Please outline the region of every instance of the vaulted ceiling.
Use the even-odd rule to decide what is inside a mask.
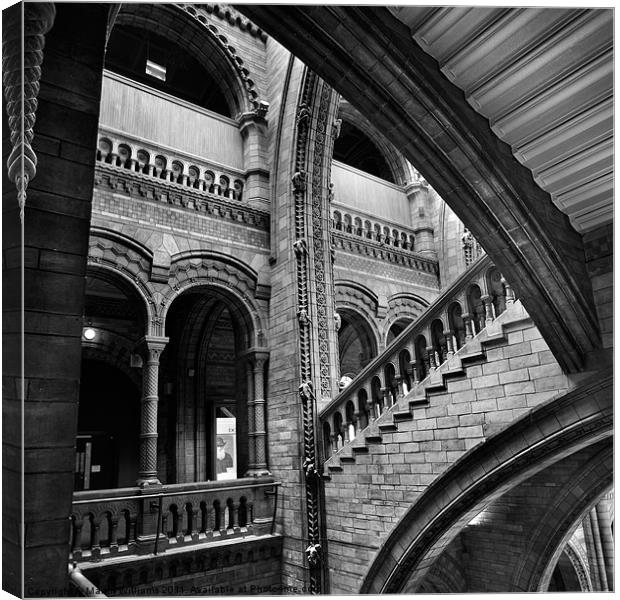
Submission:
[[[514,156],[533,172],[535,181],[550,194],[553,201],[570,219],[580,233],[611,221],[613,208],[613,11],[550,8],[442,7],[389,7],[390,12],[409,28],[412,37],[423,50],[437,60],[442,73],[465,93],[467,101],[480,114],[487,118],[494,133],[511,146]]]

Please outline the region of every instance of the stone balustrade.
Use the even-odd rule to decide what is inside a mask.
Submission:
[[[515,299],[512,289],[488,257],[483,255],[429,306],[421,316],[407,327],[386,349],[383,353],[368,364],[338,396],[320,410],[319,417],[322,429],[325,456],[329,457],[389,408],[432,373],[507,308]]]
[[[71,523],[71,560],[76,561],[96,561],[117,556],[164,552],[168,549],[271,532],[275,515],[275,494],[279,484],[269,477],[239,479],[232,481],[164,485],[150,491],[138,488],[76,492],[72,506]]]
[[[351,211],[347,209],[335,206],[332,210],[332,228],[338,231],[354,235],[369,240],[375,241],[381,244],[398,248],[402,250],[415,251],[415,234],[410,228],[400,227],[396,227],[391,224],[383,223],[359,214],[355,214]]]
[[[172,183],[201,192],[237,201],[243,201],[245,177],[240,171],[201,161],[196,157],[165,149],[160,146],[135,139],[130,136],[100,128],[97,152],[97,161],[157,179]]]

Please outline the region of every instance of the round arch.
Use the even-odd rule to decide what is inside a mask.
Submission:
[[[177,44],[197,59],[207,71],[217,76],[221,84],[220,88],[225,97],[232,117],[258,108],[257,95],[253,82],[249,77],[249,72],[228,41],[209,20],[207,14],[190,6],[185,7],[174,5],[140,4],[123,4],[115,20],[115,24],[128,25],[147,30]]]
[[[575,390],[541,405],[465,454],[429,485],[424,493],[403,516],[377,554],[360,589],[360,593],[396,593],[402,591],[405,585],[413,589],[421,582],[433,561],[460,530],[476,516],[485,505],[535,474],[573,454],[595,448],[604,455],[604,460],[597,459],[601,469],[596,480],[607,477],[611,481],[612,464],[611,455],[613,376],[592,378]],[[553,549],[562,544],[555,543]]]
[[[364,117],[346,99],[341,98],[338,111],[338,117],[345,123],[350,123],[358,129],[367,137],[371,139],[385,160],[391,172],[394,184],[403,186],[410,182],[412,178],[411,166],[401,153],[389,142],[385,139],[379,130],[375,127]]]
[[[338,334],[340,369],[340,374],[352,377],[358,374],[368,362],[377,356],[379,345],[378,334],[374,325],[360,310],[347,306],[340,306],[336,304],[336,310],[341,319],[341,325]]]

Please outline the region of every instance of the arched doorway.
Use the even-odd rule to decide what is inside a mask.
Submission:
[[[120,274],[90,265],[86,281],[82,336],[82,355],[76,444],[75,491],[133,486],[137,483],[139,466],[140,404],[142,383],[139,357],[134,354],[139,340],[145,335],[146,307],[144,299],[130,281]]]
[[[120,369],[100,360],[85,359],[82,363],[82,377],[78,415],[78,433],[76,443],[76,457],[75,490],[105,489],[134,486],[138,472],[139,435],[140,427],[140,391],[133,380]]]
[[[338,308],[338,313],[341,318],[341,324],[338,334],[340,369],[341,376],[355,377],[377,354],[377,345],[376,338],[368,321],[357,311],[345,308]]]
[[[166,334],[170,340],[162,358],[160,387],[165,391],[161,399],[167,417],[163,425],[165,432],[166,479],[178,483],[214,480],[234,479],[243,476],[251,466],[247,397],[254,393],[254,365],[247,353],[252,339],[253,325],[247,310],[234,295],[209,286],[202,286],[185,291],[173,301],[166,319]],[[262,361],[256,368],[264,369]]]

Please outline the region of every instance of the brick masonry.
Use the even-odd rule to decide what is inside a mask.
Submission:
[[[228,543],[215,544],[152,556],[108,561],[81,565],[83,573],[96,587],[108,596],[220,596],[243,595],[276,595],[295,591],[283,589],[280,582],[282,537],[268,536],[252,536],[240,541],[234,540]]]
[[[534,407],[572,388],[573,380],[563,373],[537,328],[528,320],[505,327],[505,341],[487,347],[484,360],[465,367],[465,375],[448,379],[446,392],[430,394],[428,406],[413,409],[413,418],[398,423],[397,431],[382,433],[380,443],[367,443],[368,453],[356,453],[354,463],[341,461],[342,472],[333,472],[325,486],[332,592],[337,593],[357,593],[376,552],[404,513],[443,471],[466,452]]]

